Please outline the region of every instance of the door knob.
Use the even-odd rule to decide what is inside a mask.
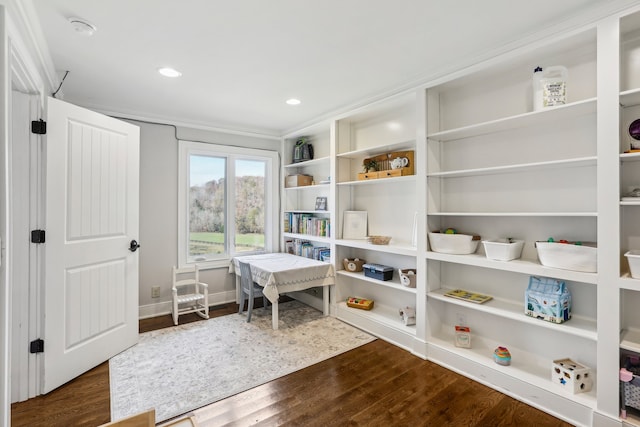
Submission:
[[[135,252],[140,246],[136,240],[131,240],[130,244],[129,249],[131,252]]]

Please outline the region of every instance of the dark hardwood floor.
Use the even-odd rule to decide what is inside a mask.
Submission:
[[[196,411],[199,426],[246,425],[339,426],[346,425],[391,426],[472,426],[491,427],[512,426],[525,427],[566,426],[570,425],[527,405],[433,363],[421,359],[382,340],[377,340],[356,349]],[[49,394],[11,405],[12,426],[96,426],[110,421],[109,367],[107,361]],[[170,315],[140,321],[140,333],[173,326]],[[212,317],[220,316],[237,312],[237,305],[229,304],[209,310]],[[194,314],[180,317],[180,324],[202,320]]]

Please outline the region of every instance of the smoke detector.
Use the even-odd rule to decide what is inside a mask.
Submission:
[[[72,26],[75,32],[81,35],[88,37],[93,35],[97,31],[97,27],[91,23],[83,19],[76,17],[72,17],[67,20]]]

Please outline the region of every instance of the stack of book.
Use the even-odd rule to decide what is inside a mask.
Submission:
[[[330,248],[326,247],[315,246],[310,242],[306,240],[296,239],[285,241],[285,249],[287,253],[327,262],[330,262]]]

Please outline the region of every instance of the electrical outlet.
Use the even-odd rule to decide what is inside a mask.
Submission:
[[[154,298],[159,298],[160,296],[160,286],[155,286],[151,288],[151,297]]]
[[[457,322],[456,325],[461,326],[467,326],[467,319],[465,314],[461,313],[456,313],[456,318]]]

